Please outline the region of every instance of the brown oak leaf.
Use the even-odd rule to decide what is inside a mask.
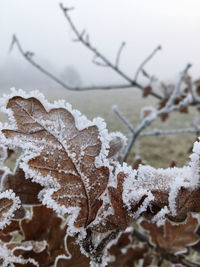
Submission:
[[[141,225],[145,230],[149,232],[151,238],[150,242],[151,242],[153,246],[157,247],[158,250],[165,255],[170,254],[176,254],[174,255],[182,254],[186,253],[188,250],[187,246],[188,247],[195,244],[196,243],[200,240],[200,235],[199,237],[196,233],[198,225],[198,219],[194,218],[191,214],[185,223],[176,225],[167,220],[166,220],[164,225],[162,226],[158,226],[154,223],[152,223],[147,221],[143,221],[142,220]]]
[[[54,108],[48,111],[44,107],[37,99],[32,97],[27,99],[17,96],[10,99],[6,107],[12,110],[17,126],[16,130],[4,129],[3,133],[9,141],[18,140],[17,145],[23,148],[31,147],[31,151],[40,152],[38,156],[33,156],[23,165],[24,171],[34,178],[38,182],[45,185],[54,186],[54,189],[46,190],[42,196],[45,204],[47,204],[63,214],[68,213],[73,215],[71,220],[75,220],[74,227],[87,227],[95,218],[98,210],[102,203],[100,197],[105,190],[108,181],[109,173],[108,167],[96,167],[96,158],[100,155],[102,146],[101,135],[96,125],[89,125],[82,130],[78,129],[73,114],[65,108]]]
[[[34,206],[33,209],[33,215],[31,219],[26,219],[22,220],[21,225],[22,232],[24,233],[24,241],[46,241],[47,245],[46,249],[41,253],[37,255],[28,253],[28,257],[33,257],[39,262],[46,263],[45,267],[52,264],[57,256],[61,254],[65,254],[64,239],[66,232],[66,226],[62,226],[63,220],[57,217],[56,213],[51,209],[50,209],[45,206]]]
[[[80,267],[78,266],[85,267],[89,267],[90,265],[90,261],[88,257],[81,253],[79,245],[76,242],[75,238],[70,236],[68,236],[66,240],[65,239],[67,249],[69,255],[57,257],[55,267]]]
[[[120,160],[121,153],[124,147],[125,143],[124,137],[123,139],[121,135],[122,134],[117,133],[114,133],[110,134],[111,137],[112,138],[110,142],[109,143],[109,149],[108,158],[110,158]]]
[[[32,267],[37,266],[37,267],[41,266],[32,258],[25,258],[22,256],[24,251],[25,253],[35,248],[40,244],[34,244],[34,242],[24,243],[26,242],[23,243],[12,243],[4,244],[4,246],[1,246],[0,251],[0,262],[1,266],[10,266],[21,267],[19,266],[25,267],[23,266]]]
[[[17,232],[21,234],[22,236],[22,233],[20,233],[20,229],[19,222],[18,220],[11,220],[10,224],[5,226],[4,228],[0,230],[0,240],[1,240],[6,243],[10,241],[11,241],[12,237],[12,233],[15,232]]]
[[[0,229],[2,229],[11,222],[12,217],[13,219],[14,214],[20,207],[20,201],[18,197],[16,197],[16,196],[12,190],[6,190],[2,192],[0,192]]]
[[[38,198],[39,193],[43,188],[40,184],[33,182],[29,179],[27,179],[26,180],[24,171],[21,168],[17,167],[15,171],[12,173],[7,173],[4,177],[2,182],[2,186],[3,190],[10,189],[12,189],[15,193],[20,199],[22,204],[33,205],[41,204],[41,203]]]
[[[111,186],[108,187],[108,190],[110,202],[106,203],[104,207],[100,210],[99,214],[99,218],[101,218],[97,225],[92,225],[92,229],[97,231],[100,232],[106,232],[106,231],[118,229],[123,230],[127,228],[132,219],[129,215],[127,207],[125,207],[123,201],[122,197],[123,185],[124,180],[126,176],[123,172],[119,172],[118,176],[117,174],[117,179],[118,183],[116,188]],[[110,213],[109,210],[113,210]]]
[[[10,233],[14,230],[17,230],[19,234],[23,237],[21,241],[13,243],[8,243],[7,248],[12,251],[13,256],[17,257],[21,257],[25,260],[32,259],[37,262],[39,266],[47,267],[55,264],[56,258],[61,255],[69,256],[65,248],[65,239],[67,226],[64,224],[62,219],[58,217],[55,211],[44,206],[34,206],[33,209],[33,213],[31,218],[27,218],[22,220],[19,225],[19,228],[14,225],[6,230],[5,233]],[[15,266],[23,266],[23,264],[15,264]],[[27,265],[32,267],[32,263],[27,263]],[[73,242],[75,239],[73,237]]]
[[[150,86],[146,86],[143,90],[143,97],[147,97],[151,92],[152,91],[152,87],[149,85]]]
[[[144,243],[139,243],[135,241],[132,235],[132,234],[134,230],[132,227],[128,227],[124,232],[122,232],[116,243],[111,246],[108,251],[109,258],[108,259],[108,266],[111,267],[116,267],[114,266],[122,267],[126,266],[127,267],[134,267],[137,262],[139,259],[143,259],[145,255],[148,251],[148,245]]]

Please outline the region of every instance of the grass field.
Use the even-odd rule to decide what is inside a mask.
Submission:
[[[151,97],[145,98],[141,98],[141,94],[139,90],[134,88],[132,89],[125,89],[105,91],[77,92],[73,92],[57,88],[55,89],[49,89],[41,90],[50,101],[57,99],[66,99],[66,101],[72,104],[73,108],[78,109],[90,119],[99,116],[104,118],[107,124],[109,131],[120,131],[125,134],[129,133],[127,129],[113,112],[112,109],[112,105],[117,105],[123,114],[127,117],[135,128],[140,121],[140,111],[142,107],[151,105],[156,106],[155,100]],[[187,152],[197,135],[193,134],[181,134],[179,135],[174,135],[154,137],[140,137],[137,146],[141,155],[148,164],[157,167],[168,167],[172,159],[175,160],[178,166],[181,166],[189,160],[189,155]],[[156,121],[147,129],[148,131],[154,128],[163,129],[172,129],[190,127],[190,124],[193,119],[198,116],[198,112],[194,109],[191,108],[189,114],[181,114],[177,112],[173,113],[168,120],[164,123],[159,119]],[[134,148],[128,160],[129,164],[133,163],[134,153]],[[5,121],[6,119],[4,115],[1,115],[1,120]],[[1,90],[1,95],[7,91]]]

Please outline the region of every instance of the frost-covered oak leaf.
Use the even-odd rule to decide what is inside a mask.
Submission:
[[[110,202],[106,203],[104,208],[100,210],[99,215],[101,219],[98,224],[92,228],[100,232],[105,232],[105,231],[118,229],[125,230],[131,221],[133,219],[129,216],[127,208],[125,207],[122,199],[123,183],[126,176],[123,172],[119,172],[117,176],[117,187],[109,186],[108,189]],[[112,208],[113,212],[109,212]]]
[[[63,224],[63,220],[57,216],[54,210],[48,208],[45,206],[35,206],[33,208],[32,217],[25,219],[21,221],[20,225],[23,235],[23,240],[22,244],[32,242],[35,244],[46,244],[44,248],[35,252],[34,248],[29,251],[24,251],[21,255],[25,258],[32,258],[39,263],[39,266],[50,266],[54,264],[56,257],[60,255],[67,254],[65,250],[65,239],[67,226]]]
[[[139,242],[134,239],[133,234],[134,230],[133,227],[128,227],[125,231],[121,233],[117,239],[117,240],[110,242],[113,243],[110,247],[108,251],[108,267],[122,267],[126,266],[127,267],[131,267],[136,265],[139,259],[144,259],[145,256],[148,251],[148,247],[147,244]]]
[[[179,255],[180,254],[186,253],[188,251],[188,247],[193,245],[197,243],[200,239],[200,236],[196,233],[198,226],[198,219],[193,217],[194,216],[190,215],[185,223],[176,225],[167,220],[166,220],[164,225],[160,226],[160,227],[155,224],[157,223],[153,223],[146,221],[142,221],[141,224],[142,228],[149,232],[151,238],[150,243],[151,241],[152,245],[157,247],[160,252],[166,254],[166,253],[171,254]]]
[[[14,244],[10,243],[8,244],[4,244],[4,245],[0,247],[0,265],[3,267],[16,267],[25,266],[32,267],[36,266],[38,267],[40,266],[34,259],[30,258],[25,259],[21,254],[22,254],[22,252],[30,251],[33,247],[33,244]],[[17,253],[15,252],[20,251],[20,254]]]
[[[11,240],[13,236],[14,232],[20,234],[21,234],[20,229],[20,224],[19,226],[20,221],[18,220],[11,220],[10,224],[5,226],[4,228],[0,230],[0,239],[1,241],[6,243],[10,241],[11,241]]]
[[[11,220],[14,215],[15,211],[17,211],[20,207],[20,201],[18,197],[16,197],[16,196],[12,190],[5,190],[7,191],[0,192],[0,229],[3,229],[6,225],[10,223]]]
[[[120,161],[122,155],[121,154],[125,146],[127,140],[125,138],[122,134],[118,132],[115,132],[110,134],[111,140],[109,143],[109,149],[108,158],[110,158],[115,159]]]
[[[21,165],[28,176],[33,178],[34,181],[51,188],[44,190],[41,196],[44,204],[46,204],[62,214],[72,214],[72,222],[75,221],[74,226],[78,228],[83,227],[87,227],[95,218],[98,210],[102,204],[102,200],[99,198],[106,188],[108,182],[109,172],[108,167],[103,166],[97,167],[97,158],[100,157],[102,147],[101,134],[97,125],[91,123],[83,129],[78,129],[76,118],[77,114],[73,113],[64,107],[45,108],[41,102],[34,97],[26,98],[18,96],[14,96],[7,102],[7,109],[11,110],[15,125],[15,129],[6,129],[2,130],[3,134],[12,145],[18,146],[25,150],[25,155],[24,164]]]
[[[80,247],[77,243],[75,237],[67,236],[67,237],[65,240],[67,250],[65,254],[61,255],[58,256],[55,261],[55,267],[79,267],[79,266],[83,267],[87,267],[91,266],[90,263],[90,259],[83,254],[82,253],[80,249]]]

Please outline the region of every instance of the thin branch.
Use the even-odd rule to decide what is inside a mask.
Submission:
[[[112,107],[113,112],[117,115],[120,120],[125,124],[130,131],[130,132],[134,133],[134,129],[130,122],[129,122],[121,112],[116,105]]]
[[[92,86],[80,87],[72,87],[65,83],[54,75],[48,71],[42,66],[35,62],[32,56],[33,56],[33,53],[29,52],[25,52],[22,47],[16,35],[13,35],[13,36],[10,48],[10,53],[14,47],[15,44],[20,53],[27,61],[41,72],[63,87],[68,90],[75,91],[86,91],[102,89],[102,90],[121,89],[126,88],[130,88],[134,87],[130,84],[117,84],[105,85],[101,85],[95,86],[97,85]]]
[[[106,63],[98,61],[97,62],[98,57],[95,55],[92,60],[93,63],[98,66],[103,67],[109,67]]]
[[[137,81],[138,77],[140,73],[144,67],[153,57],[157,52],[158,51],[162,49],[161,45],[160,45],[156,47],[153,51],[141,64],[137,70],[135,76],[134,80]]]
[[[166,130],[162,130],[154,129],[153,131],[149,132],[142,132],[138,135],[141,136],[152,136],[169,135],[189,133],[200,133],[200,127],[199,129],[191,128],[186,128],[184,129],[178,129]]]
[[[22,56],[32,65],[47,76],[51,78],[53,80],[59,84],[63,87],[69,90],[72,90],[72,88],[62,81],[55,76],[40,65],[34,61],[32,57],[28,56],[30,55],[30,52],[25,52],[22,47],[16,35],[13,35],[12,43],[12,47],[13,49],[15,43],[17,47]]]
[[[100,58],[102,61],[103,62],[120,76],[128,82],[131,86],[132,87],[136,87],[142,90],[144,89],[142,85],[140,84],[139,84],[133,80],[126,74],[114,64],[109,60],[100,52],[93,46],[91,44],[89,41],[82,37],[80,33],[71,19],[71,18],[62,3],[60,5],[61,10],[63,11],[64,15],[68,22],[72,30],[79,41],[89,50],[98,58]],[[158,99],[162,99],[162,96],[152,91],[150,94],[153,96]]]
[[[168,112],[168,110],[173,104],[173,103],[177,96],[180,90],[182,82],[183,82],[184,78],[186,75],[189,69],[192,65],[190,64],[188,64],[181,74],[179,80],[174,89],[169,99],[164,108],[166,111],[163,112]]]
[[[185,97],[182,102],[181,102],[177,105],[173,105],[173,103],[180,89],[180,87],[184,78],[187,73],[188,70],[191,66],[189,63],[181,74],[177,84],[171,96],[168,101],[164,107],[153,114],[151,114],[142,121],[137,128],[136,127],[135,133],[132,134],[131,138],[124,154],[123,161],[126,161],[129,154],[136,140],[142,131],[148,126],[156,119],[166,113],[169,113],[173,111],[178,110],[182,107],[187,106],[192,102],[190,95],[187,96],[189,97]]]
[[[25,52],[23,49],[16,35],[13,35],[12,44],[11,42],[10,50],[12,50],[15,43],[20,53],[27,61],[41,72],[66,89],[75,91],[94,90],[105,90],[114,89],[131,88],[136,87],[142,90],[144,89],[142,85],[137,83],[133,80],[115,65],[110,62],[104,55],[99,52],[96,48],[92,46],[89,40],[89,36],[85,30],[79,32],[72,21],[68,13],[74,8],[67,8],[60,4],[60,8],[61,8],[72,30],[77,38],[75,41],[79,41],[93,53],[95,57],[101,59],[103,63],[96,61],[92,60],[96,65],[109,67],[125,80],[128,83],[124,84],[100,85],[81,87],[73,87],[64,82],[59,78],[32,59],[34,54],[35,53]],[[162,99],[162,96],[152,91],[151,90],[151,95],[158,99]],[[122,48],[118,51],[117,62],[118,62],[121,52]]]
[[[172,135],[188,133],[200,133],[200,128],[184,128],[182,129],[172,129],[168,130],[154,129],[153,131],[147,132],[142,132],[138,135],[142,137],[149,136],[153,136],[168,135]],[[113,106],[112,109],[113,111],[118,117],[127,127],[130,131],[132,133],[134,133],[135,132],[133,127],[129,121],[127,119],[121,112],[117,106]],[[131,134],[129,134],[129,137],[133,135]]]
[[[117,69],[119,66],[120,58],[122,51],[126,44],[125,42],[122,42],[119,49],[117,53],[115,65]]]

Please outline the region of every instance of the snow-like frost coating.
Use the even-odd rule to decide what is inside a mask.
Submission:
[[[21,201],[20,200],[10,188],[9,190],[8,190],[1,192],[0,193],[0,199],[4,199],[5,198],[11,200],[12,200],[13,204],[11,206],[8,210],[7,212],[2,212],[1,217],[0,225],[0,229],[3,229],[6,225],[10,224],[10,221],[13,216],[14,216],[14,212],[19,208],[20,208]]]
[[[144,201],[141,207],[137,210],[136,214],[132,214],[132,216],[139,216],[147,207],[149,203],[154,198],[150,191],[156,190],[161,192],[165,192],[169,193],[168,201],[170,206],[164,208],[154,217],[154,221],[160,221],[157,223],[161,223],[166,214],[170,214],[173,216],[177,216],[176,199],[181,188],[185,188],[193,190],[199,185],[200,181],[200,142],[194,142],[193,154],[190,156],[191,160],[188,166],[184,166],[183,168],[176,168],[178,167],[164,169],[160,168],[158,169],[148,166],[144,166],[140,165],[137,171],[129,169],[128,174],[123,184],[123,201],[126,206],[131,210],[131,205],[138,203],[145,194],[147,197]],[[125,168],[124,171],[126,173]]]
[[[147,107],[142,107],[141,111],[140,112],[140,118],[141,120],[148,119],[148,120],[151,119],[155,118],[157,115],[157,111],[154,107],[150,106],[145,106]]]
[[[90,121],[78,111],[72,109],[71,105],[62,100],[56,101],[53,104],[49,103],[39,91],[32,91],[27,93],[22,90],[17,90],[12,87],[11,94],[5,95],[0,99],[1,111],[2,111],[8,114],[11,123],[2,125],[1,128],[12,129],[16,129],[16,122],[12,112],[12,110],[6,108],[8,101],[15,96],[18,96],[26,99],[32,97],[37,98],[48,112],[52,109],[57,109],[62,108],[71,113],[74,118],[76,128],[80,131],[91,126],[97,126],[99,134],[98,137],[101,142],[101,149],[99,154],[95,158],[95,166],[98,168],[102,166],[108,167],[110,174],[108,184],[116,184],[116,178],[113,174],[113,166],[110,162],[114,163],[112,159],[107,158],[109,151],[109,143],[113,137],[120,137],[125,145],[126,139],[121,133],[113,133],[109,134],[106,128],[106,124],[102,118],[96,118]],[[63,215],[70,214],[69,218],[69,227],[70,231],[76,233],[77,229],[73,225],[79,213],[79,208],[73,207],[69,209],[64,206],[59,206],[51,197],[53,193],[61,187],[58,182],[49,175],[44,177],[37,171],[30,168],[28,164],[29,160],[40,155],[40,153],[45,147],[45,140],[37,140],[35,141],[25,135],[20,134],[20,138],[14,137],[8,139],[1,133],[0,140],[8,146],[13,148],[16,147],[21,147],[25,153],[21,157],[20,167],[25,171],[26,178],[30,178],[34,181],[46,187],[39,195],[44,205],[54,209],[59,214]],[[56,138],[62,145],[74,163],[76,162],[76,154],[69,151],[68,146],[65,140],[66,135],[70,134],[64,124],[64,121],[60,120],[53,114],[52,113],[50,118],[44,120],[42,117],[34,118],[36,122],[40,125]],[[100,197],[104,203],[110,201],[107,190]],[[88,182],[88,177],[81,173],[83,180],[87,187],[89,187]],[[82,144],[80,157],[84,156],[84,144]],[[63,130],[62,131],[58,130],[60,126]],[[52,147],[55,145],[49,143]],[[82,232],[82,228],[78,230]]]
[[[20,249],[27,250],[27,251],[32,249],[32,246],[23,247],[25,246],[22,245],[21,247],[20,245],[15,248],[12,250],[7,249],[5,244],[4,246],[0,246],[0,257],[3,261],[2,265],[0,266],[5,267],[15,267],[15,263],[21,264],[25,266],[26,264],[30,263],[34,265],[35,266],[39,267],[38,261],[37,263],[34,259],[31,258],[25,259],[21,256],[22,255],[16,256],[13,254],[15,249]]]

